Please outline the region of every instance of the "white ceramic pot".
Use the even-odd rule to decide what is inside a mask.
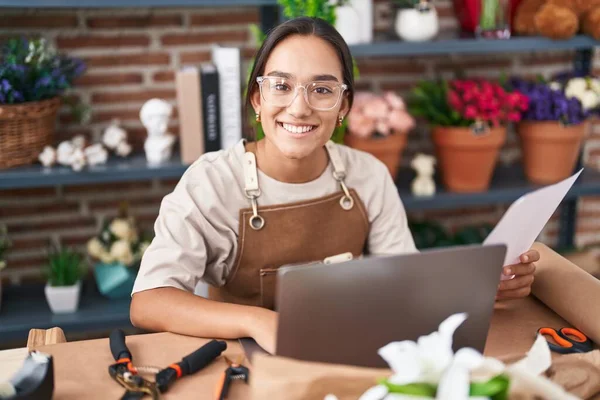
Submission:
[[[356,10],[350,5],[345,5],[336,7],[336,18],[335,27],[348,45],[358,44],[362,42],[360,25],[361,27],[361,20]]]
[[[81,282],[79,280],[75,285],[69,286],[59,286],[53,287],[46,283],[45,291],[46,298],[52,312],[57,314],[62,313],[70,313],[76,311],[78,308],[80,293]]]
[[[399,9],[396,16],[395,25],[396,32],[402,40],[414,42],[427,41],[432,39],[439,33],[439,19],[435,7],[431,7],[425,11],[420,11],[416,9]]]

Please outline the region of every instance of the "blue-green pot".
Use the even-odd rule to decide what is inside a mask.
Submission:
[[[94,273],[98,288],[101,294],[111,299],[126,298],[130,296],[132,291],[137,272],[137,268],[127,267],[120,263],[97,263],[94,268]]]

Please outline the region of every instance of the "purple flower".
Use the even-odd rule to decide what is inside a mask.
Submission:
[[[7,93],[11,90],[12,86],[7,79],[3,79],[1,82],[2,87],[2,91],[5,93]]]
[[[509,83],[511,87],[522,92],[529,100],[529,109],[523,113],[523,119],[537,121],[560,121],[564,124],[577,124],[582,122],[590,116],[583,108],[578,99],[567,99],[562,90],[553,90],[545,83],[541,81],[530,81],[519,78],[512,78]]]

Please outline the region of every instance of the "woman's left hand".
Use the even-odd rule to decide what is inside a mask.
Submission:
[[[535,262],[540,259],[540,253],[536,250],[531,249],[520,256],[521,263],[504,267],[503,274],[509,276],[516,275],[511,279],[501,281],[498,287],[498,291],[496,296],[496,300],[516,299],[526,297],[531,293],[531,287],[534,280],[534,275],[536,268]]]

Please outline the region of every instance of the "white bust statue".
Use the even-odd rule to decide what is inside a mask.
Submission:
[[[169,119],[172,114],[173,108],[171,104],[161,99],[153,98],[144,103],[140,111],[140,119],[148,133],[144,146],[146,157],[149,164],[160,164],[170,159],[172,151],[172,147],[175,141],[175,136],[167,133]]]

